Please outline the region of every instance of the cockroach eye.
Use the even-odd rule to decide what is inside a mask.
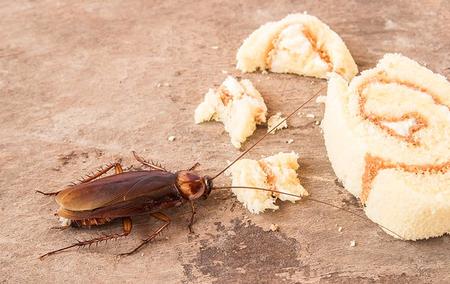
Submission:
[[[212,179],[208,176],[204,176],[203,180],[206,187],[204,192],[202,196],[204,199],[208,199],[207,198],[211,192],[213,187],[213,183]]]

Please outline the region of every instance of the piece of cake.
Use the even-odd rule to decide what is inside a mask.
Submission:
[[[321,78],[326,78],[327,72],[336,72],[348,80],[354,77],[358,72],[357,66],[343,40],[328,26],[315,17],[304,13],[291,14],[279,21],[266,23],[256,30],[247,38],[239,49],[237,55],[237,68],[243,72],[253,72],[257,70],[268,70],[278,73],[290,73]]]
[[[245,186],[265,188],[302,196],[307,196],[308,192],[303,187],[300,183],[296,171],[299,167],[297,160],[299,156],[293,152],[291,153],[281,153],[265,158],[258,161],[249,159],[243,159],[238,161],[228,170],[232,177],[232,186]],[[301,199],[298,197],[258,190],[251,189],[233,188],[232,191],[236,195],[238,200],[252,213],[256,214],[263,212],[267,209],[275,210],[279,208],[275,203],[277,199],[284,201],[288,200],[294,202]]]
[[[267,109],[263,98],[250,81],[246,79],[239,81],[229,75],[217,90],[210,89],[206,94],[203,102],[195,109],[195,123],[201,123],[207,121],[213,120],[222,122],[231,139],[231,143],[237,148],[240,148],[242,143],[256,130],[256,125],[266,123]]]
[[[324,118],[322,124],[327,152],[335,173],[347,190],[360,199],[364,205],[366,214],[370,219],[394,232],[386,232],[409,241],[439,236],[450,232],[450,83],[443,76],[436,74],[412,60],[399,54],[386,54],[374,69],[364,71],[349,83],[337,74],[330,74]]]

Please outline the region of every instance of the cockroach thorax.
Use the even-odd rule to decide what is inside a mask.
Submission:
[[[198,175],[192,171],[179,171],[177,174],[176,186],[182,196],[186,199],[190,200],[194,200],[199,198],[203,196],[205,200],[210,193],[212,188],[212,183],[211,179],[207,176],[202,177]]]

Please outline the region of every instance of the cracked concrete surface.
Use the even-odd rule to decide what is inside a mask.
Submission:
[[[57,208],[53,199],[34,194],[34,190],[54,191],[103,164],[121,158],[126,166],[132,165],[131,149],[174,170],[188,168],[196,161],[201,162],[200,173],[215,173],[240,153],[229,142],[229,138],[219,123],[193,124],[193,111],[208,88],[219,85],[226,76],[221,71],[251,79],[266,100],[271,114],[281,111],[286,114],[326,83],[322,80],[279,74],[241,74],[234,69],[236,50],[249,33],[265,22],[280,19],[289,13],[306,11],[319,17],[341,35],[361,69],[371,68],[385,52],[401,52],[449,78],[450,74],[450,39],[448,32],[450,5],[448,1],[257,1],[131,1],[2,1],[0,8],[0,173],[0,281],[17,282],[165,283],[172,282],[219,283],[321,282],[325,283],[420,282],[450,282],[450,236],[412,243],[394,240],[372,223],[355,218],[342,211],[309,202],[282,204],[280,211],[254,215],[248,214],[229,192],[214,192],[207,200],[199,202],[194,234],[188,234],[189,207],[165,211],[174,221],[163,236],[134,256],[118,259],[114,256],[134,246],[158,225],[158,221],[143,217],[135,218],[134,230],[129,237],[95,248],[70,251],[40,261],[36,257],[50,250],[103,233],[120,231],[120,221],[90,229],[50,230],[59,223],[53,214]],[[249,159],[295,149],[301,156],[299,174],[305,187],[314,197],[358,211],[358,204],[334,182],[335,178],[327,158],[320,130],[313,120],[304,116],[294,116],[288,129],[270,136],[249,154]],[[321,106],[312,102],[301,111],[322,118]],[[257,140],[267,131],[262,126],[244,147]],[[271,223],[279,224],[279,232],[267,231]],[[221,176],[217,184],[227,184],[230,180]],[[355,240],[358,246],[350,247],[350,240]],[[177,137],[172,143],[167,140],[172,135]],[[284,143],[292,138],[293,144]]]

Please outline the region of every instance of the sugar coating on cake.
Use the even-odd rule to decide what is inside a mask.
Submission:
[[[266,123],[267,109],[263,98],[250,81],[246,79],[238,81],[233,76],[228,76],[221,86],[216,90],[211,89],[205,94],[204,101],[195,109],[195,123],[200,123],[213,120],[222,122],[231,139],[231,143],[237,148],[240,148],[242,143],[256,130],[256,125]]]
[[[278,73],[290,73],[321,78],[326,78],[327,72],[336,72],[348,80],[355,76],[358,72],[357,66],[343,40],[328,26],[317,18],[305,13],[300,13],[296,14],[291,14],[279,21],[266,23],[252,33],[244,42],[237,52],[237,68],[243,72],[253,72],[257,70],[268,70]]]
[[[232,180],[232,186],[246,186],[270,189],[297,195],[300,196],[307,196],[308,192],[303,187],[300,182],[296,172],[299,167],[298,161],[298,154],[293,152],[289,153],[280,153],[260,160],[244,159],[240,160],[233,165],[228,172],[231,176]],[[256,214],[263,212],[267,209],[277,210],[279,206],[275,204],[277,199],[283,201],[287,200],[293,202],[300,200],[300,197],[290,196],[282,194],[251,189],[247,189],[233,188],[232,191],[240,202],[252,213]]]
[[[269,117],[269,118],[267,122],[267,132],[271,131],[270,132],[270,134],[275,134],[275,132],[283,129],[288,128],[287,120],[285,120],[285,119],[279,111],[278,113]]]
[[[388,229],[387,233],[408,240],[414,240],[440,236],[450,231],[450,83],[443,76],[436,74],[412,60],[399,54],[386,54],[373,69],[364,71],[349,83],[338,74],[330,74],[324,119],[322,125],[328,156],[335,172],[347,190],[360,199],[365,206],[365,212],[370,219]]]

